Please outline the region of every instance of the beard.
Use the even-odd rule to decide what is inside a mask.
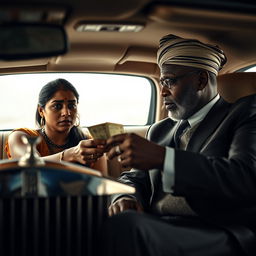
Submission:
[[[198,99],[197,95],[191,95],[191,94],[186,97],[184,97],[182,101],[178,102],[176,101],[172,108],[168,109],[168,115],[171,119],[176,120],[186,119],[193,115],[197,110],[198,103]]]

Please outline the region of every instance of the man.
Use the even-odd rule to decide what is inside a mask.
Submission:
[[[113,201],[109,208],[110,217],[106,224],[104,236],[104,255],[164,255],[168,256],[191,255],[201,256],[238,255],[256,255],[256,237],[254,233],[256,221],[256,95],[244,97],[232,105],[225,102],[217,93],[217,87],[216,76],[226,61],[224,53],[217,47],[206,44],[196,40],[185,39],[172,35],[161,38],[158,53],[158,62],[161,73],[161,94],[170,118],[165,119],[151,126],[147,135],[148,140],[133,134],[124,134],[115,136],[109,139],[107,143],[111,148],[108,154],[109,159],[118,157],[122,166],[134,168],[129,172],[122,173],[120,181],[137,187],[135,196],[123,195],[118,195]],[[136,211],[126,211],[131,209]]]

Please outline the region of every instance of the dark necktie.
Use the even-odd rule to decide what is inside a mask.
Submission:
[[[182,120],[177,129],[174,135],[174,139],[175,147],[178,148],[179,148],[180,143],[180,139],[182,135],[183,135],[186,130],[186,129],[190,127],[188,120]]]

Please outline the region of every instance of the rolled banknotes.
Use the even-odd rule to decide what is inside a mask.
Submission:
[[[91,135],[94,139],[107,139],[112,136],[118,134],[124,133],[124,128],[122,124],[121,124],[106,122],[107,123],[103,123],[96,125],[87,127]]]

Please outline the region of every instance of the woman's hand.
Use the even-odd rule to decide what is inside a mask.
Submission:
[[[64,155],[63,160],[73,162],[78,162],[82,164],[86,164],[89,165],[96,162],[104,153],[105,152],[105,148],[106,140],[94,139],[87,139],[89,140],[84,140],[80,141],[78,145],[72,148],[66,150]]]

